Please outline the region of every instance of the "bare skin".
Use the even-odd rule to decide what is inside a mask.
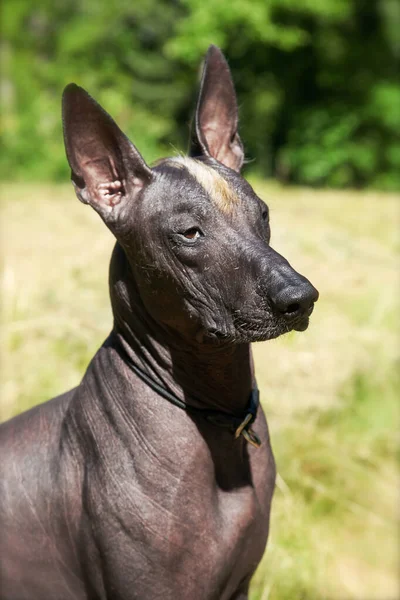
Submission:
[[[151,170],[109,116],[81,89],[71,84],[65,91],[63,116],[66,147],[76,195],[98,212],[117,240],[110,267],[110,293],[114,319],[112,332],[91,362],[78,387],[1,425],[2,537],[2,597],[6,600],[157,600],[246,600],[250,580],[263,554],[267,540],[275,470],[266,421],[261,406],[251,427],[262,443],[259,449],[189,409],[212,409],[236,418],[246,415],[250,395],[256,384],[252,366],[250,342],[270,339],[291,330],[304,331],[319,293],[269,245],[268,209],[240,174],[244,151],[237,131],[237,105],[229,70],[218,48],[209,48],[196,116],[194,152],[199,157],[163,160]],[[139,377],[132,365],[141,368],[150,378],[190,408],[186,411],[172,404]]]

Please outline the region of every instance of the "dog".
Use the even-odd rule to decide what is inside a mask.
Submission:
[[[151,168],[109,115],[81,88],[71,83],[63,93],[63,120],[66,151],[77,198],[94,208],[117,239],[110,266],[110,294],[114,320],[112,331],[89,365],[81,383],[76,388],[1,425],[2,513],[2,599],[7,600],[177,600],[245,600],[248,596],[249,582],[265,550],[276,471],[266,421],[259,400],[249,343],[274,338],[292,330],[305,331],[319,292],[270,246],[269,209],[240,174],[245,155],[238,131],[237,102],[229,68],[221,50],[211,45],[206,56],[195,118],[191,155],[163,159]]]

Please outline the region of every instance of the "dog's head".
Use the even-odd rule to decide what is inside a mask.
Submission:
[[[300,331],[306,329],[318,293],[308,280],[294,271],[287,261],[270,247],[269,209],[240,174],[244,158],[243,147],[237,130],[238,120],[237,102],[229,68],[220,50],[211,46],[206,57],[195,120],[192,156],[164,159],[151,169],[111,118],[84,90],[73,84],[65,89],[63,101],[63,117],[66,152],[72,172],[72,181],[79,199],[95,208],[117,239],[127,258],[141,299],[151,317],[164,326],[199,342],[249,342],[270,339],[294,329]]]

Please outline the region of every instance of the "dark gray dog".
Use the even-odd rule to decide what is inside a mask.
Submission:
[[[117,239],[110,270],[110,289],[114,320],[113,331],[92,360],[80,386],[3,424],[1,457],[3,496],[1,536],[3,551],[1,594],[6,600],[79,600],[83,599],[136,600],[235,600],[247,598],[249,581],[265,550],[275,473],[265,417],[259,405],[249,343],[273,338],[291,330],[304,331],[318,294],[314,287],[269,246],[268,208],[239,174],[244,153],[237,129],[237,104],[228,65],[217,47],[210,47],[206,59],[195,121],[194,158],[180,157],[163,160],[151,169],[114,122],[86,92],[72,83],[66,88],[62,105],[66,148],[77,198],[95,208]]]

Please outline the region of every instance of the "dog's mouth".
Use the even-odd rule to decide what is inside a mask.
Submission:
[[[307,316],[289,322],[281,318],[273,319],[267,321],[253,320],[243,320],[235,323],[231,330],[224,330],[213,327],[202,330],[201,338],[203,342],[220,343],[218,344],[229,343],[233,344],[242,343],[250,343],[274,339],[291,331],[302,332],[308,329],[310,318]]]
[[[274,339],[292,331],[302,332],[308,329],[312,312],[314,308],[314,303],[304,313],[294,315],[290,312],[278,313],[265,301],[262,306],[256,309],[252,307],[237,309],[231,307],[220,313],[220,318],[206,319],[196,336],[197,342],[215,345],[233,345],[243,343],[250,343]]]
[[[309,317],[304,317],[304,318],[295,323],[292,328],[294,331],[301,332],[307,330],[307,329],[309,325],[309,321],[310,321]]]

